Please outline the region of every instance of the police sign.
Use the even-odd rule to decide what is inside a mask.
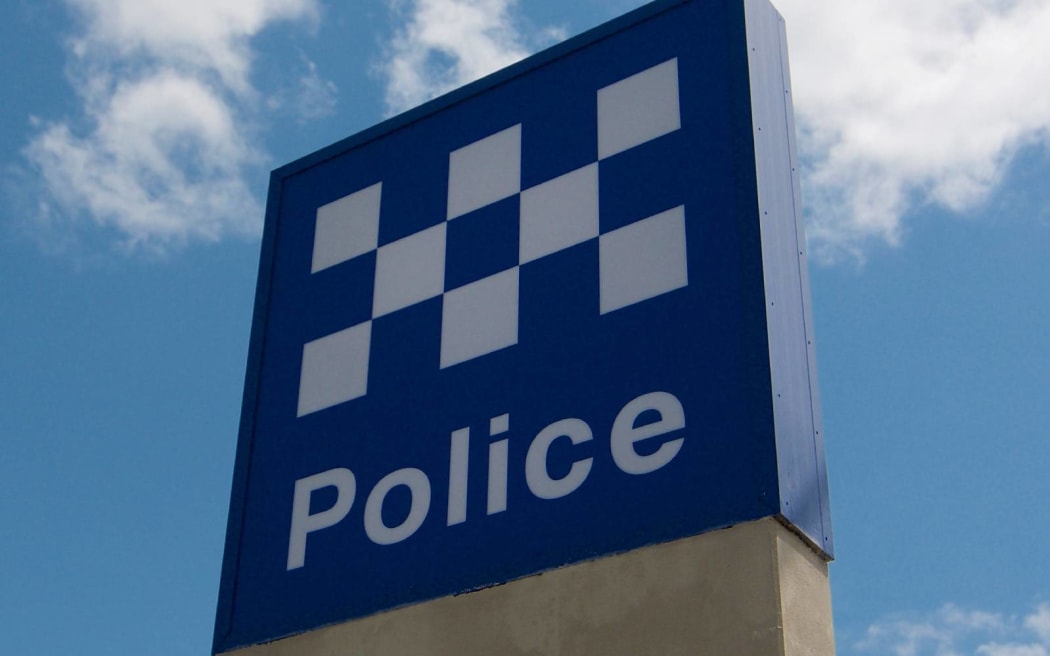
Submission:
[[[271,183],[215,638],[216,653],[419,601],[489,586],[564,565],[771,515],[792,523],[816,548],[832,552],[815,381],[782,25],[766,0],[663,0],[274,172]]]

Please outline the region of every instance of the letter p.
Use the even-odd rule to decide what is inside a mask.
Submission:
[[[356,483],[354,474],[347,468],[336,468],[300,479],[295,482],[287,562],[287,570],[304,567],[307,535],[312,532],[333,526],[342,520],[348,513],[353,503],[356,492]],[[336,500],[332,508],[310,515],[310,503],[313,492],[329,486],[336,488],[337,494]]]

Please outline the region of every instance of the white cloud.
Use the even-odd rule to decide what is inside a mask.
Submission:
[[[1050,605],[1040,605],[1034,612],[1021,619],[996,613],[968,610],[949,604],[935,612],[919,616],[897,616],[880,621],[868,627],[864,639],[854,644],[848,653],[902,656],[1050,656],[1050,637],[1045,630],[1050,619]]]
[[[227,85],[240,90],[248,90],[247,75],[251,58],[248,40],[270,23],[282,20],[316,18],[317,8],[313,0],[66,0],[84,17],[84,34],[75,40],[74,50],[78,57],[115,57],[125,61],[145,56],[198,69],[209,69],[219,74]]]
[[[338,89],[334,83],[320,76],[313,61],[305,60],[307,72],[300,77],[296,102],[296,113],[301,121],[308,121],[332,115],[336,110]]]
[[[98,224],[119,229],[130,245],[160,245],[195,237],[214,240],[227,231],[254,233],[260,211],[240,175],[254,155],[236,129],[234,116],[221,97],[198,80],[168,70],[137,80],[118,83],[99,107],[88,110],[95,127],[87,137],[77,137],[66,123],[50,125],[33,140],[26,152],[40,170],[54,203],[47,205],[48,213],[83,212]]]
[[[1047,656],[1047,649],[1041,645],[1029,645],[1003,644],[991,643],[993,644],[983,645],[978,648],[977,653],[981,656]]]
[[[1041,604],[1038,608],[1036,612],[1025,618],[1024,623],[1026,628],[1038,635],[1041,640],[1045,643],[1050,644],[1050,604]]]
[[[249,40],[274,21],[313,18],[317,12],[314,0],[67,0],[81,19],[81,30],[71,42],[71,79],[84,107],[79,119],[45,123],[37,119],[38,131],[23,153],[38,172],[44,193],[39,205],[40,221],[52,230],[92,225],[116,231],[125,246],[159,251],[194,240],[213,241],[228,233],[257,234],[262,212],[246,180],[247,173],[259,171],[266,158],[252,146],[250,129],[260,102],[249,78],[252,56]],[[311,64],[303,85],[320,93],[322,106],[326,88]]]
[[[321,76],[315,63],[306,57],[300,56],[303,73],[296,80],[292,80],[282,88],[270,94],[266,100],[266,108],[272,118],[284,119],[290,118],[300,125],[335,114],[338,103],[338,88],[335,83]]]
[[[824,258],[861,257],[871,241],[899,244],[910,212],[932,204],[957,213],[977,209],[999,183],[1014,155],[1023,147],[1036,144],[1050,145],[1050,66],[1050,3],[1045,0],[939,0],[935,3],[904,0],[776,0],[788,24],[795,107],[799,122],[809,234],[815,251]]]
[[[530,39],[523,35],[514,19],[515,0],[410,0],[406,10],[405,1],[391,0],[392,8],[404,18],[405,26],[394,35],[381,70],[386,79],[386,105],[390,114],[402,111],[524,58],[532,48],[565,38],[562,30],[549,27],[536,30]]]

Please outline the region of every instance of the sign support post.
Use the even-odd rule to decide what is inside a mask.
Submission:
[[[835,654],[826,562],[797,536],[773,519],[764,519],[731,528],[555,570],[504,585],[407,607],[235,652],[239,656],[419,656],[564,655],[637,656],[641,654],[695,656],[822,656]]]

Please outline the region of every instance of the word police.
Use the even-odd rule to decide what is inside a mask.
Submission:
[[[672,394],[658,391],[642,395],[628,402],[618,413],[612,426],[609,443],[613,460],[620,470],[631,475],[647,474],[666,466],[682,448],[684,437],[666,440],[655,450],[647,449],[644,456],[634,446],[643,440],[668,435],[685,427],[684,411],[679,399]],[[413,535],[425,521],[431,507],[431,485],[427,475],[417,468],[404,468],[392,472],[380,479],[367,496],[364,509],[364,531],[373,544],[388,545],[403,541]],[[356,498],[356,477],[348,468],[335,468],[295,481],[287,559],[288,571],[305,566],[308,534],[339,524],[347,515]],[[576,459],[564,476],[554,479],[548,468],[548,452],[554,441],[566,439],[577,445],[594,439],[590,426],[579,418],[566,418],[547,425],[532,440],[525,459],[525,479],[530,491],[540,499],[557,499],[571,494],[585,482],[593,466],[593,457]],[[466,522],[469,428],[451,432],[450,443],[447,526]],[[508,439],[501,439],[489,444],[487,510],[489,515],[505,511],[507,506]],[[406,487],[412,498],[407,516],[397,525],[389,526],[384,522],[382,511],[386,495],[399,486]],[[336,488],[336,500],[329,509],[310,513],[312,493],[328,487]],[[509,414],[491,418],[489,433],[492,438],[509,431]],[[642,414],[656,419],[637,425]]]

